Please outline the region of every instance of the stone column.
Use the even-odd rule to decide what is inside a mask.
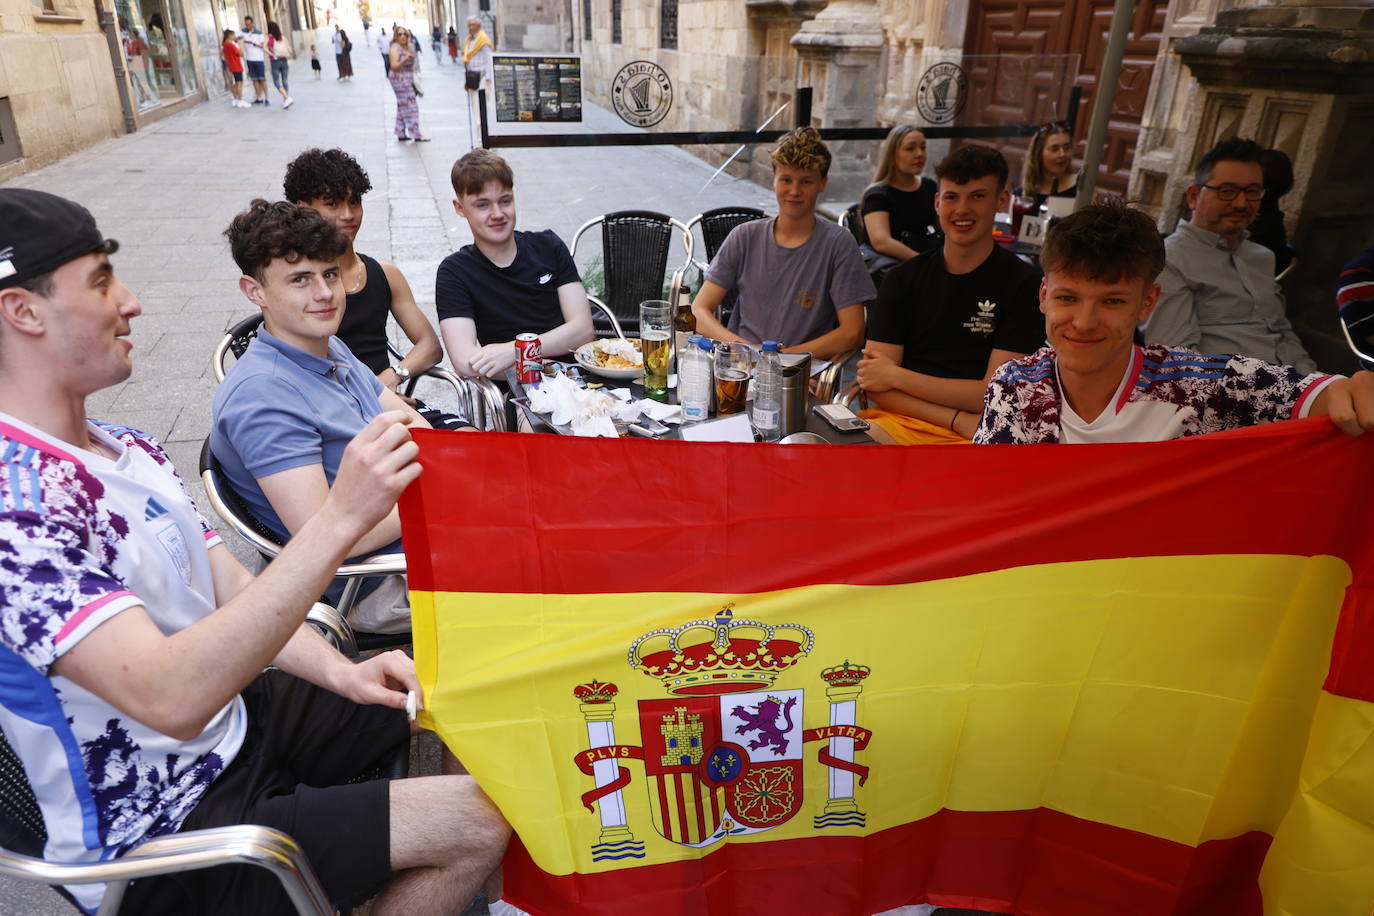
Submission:
[[[880,58],[884,42],[879,8],[876,0],[835,0],[813,19],[803,24],[790,42],[802,59],[802,85],[811,85],[814,91],[812,121],[816,127],[863,127],[875,125],[881,93]],[[828,144],[833,157],[825,199],[847,205],[857,199],[871,176],[867,153],[872,143],[834,142]]]
[[[1298,4],[1222,10],[1213,25],[1177,42],[1174,49],[1199,83],[1193,119],[1179,147],[1180,158],[1168,187],[1176,191],[1186,186],[1192,164],[1219,138],[1249,136],[1265,146],[1284,150],[1294,162],[1296,184],[1281,202],[1297,257],[1294,269],[1283,282],[1290,317],[1311,354],[1324,369],[1353,370],[1355,362],[1339,331],[1334,301],[1338,273],[1343,263],[1374,240],[1374,57],[1374,0],[1353,0],[1342,6]]]

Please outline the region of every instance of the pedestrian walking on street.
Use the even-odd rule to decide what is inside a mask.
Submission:
[[[346,33],[341,30],[339,34],[341,39],[342,47],[342,51],[339,58],[340,74],[340,78],[346,80],[351,80],[354,74],[353,68],[351,62],[351,52],[352,44]]]
[[[268,20],[267,55],[269,59],[272,82],[283,98],[282,106],[284,110],[289,108],[295,103],[289,92],[289,61],[293,54],[289,40],[285,39],[277,22]]]
[[[389,36],[385,27],[379,28],[379,37],[377,41],[377,48],[382,57],[385,75],[389,78],[392,68],[389,51],[391,45],[395,34],[400,28],[393,25],[392,34]]]
[[[315,44],[311,44],[310,53],[311,51],[311,67],[316,80],[322,79],[322,71]]]
[[[447,42],[448,52],[452,62],[456,65],[458,57],[458,33],[454,27],[450,26],[447,33]]]
[[[248,77],[252,82],[255,96],[252,104],[269,105],[266,87],[266,66],[265,37],[260,29],[256,29],[252,16],[245,16],[243,29],[239,37],[243,47],[243,54],[247,69]]]
[[[399,141],[414,140],[422,143],[429,139],[420,135],[416,88],[414,82],[416,67],[416,57],[412,38],[405,28],[397,26],[393,31],[392,41],[389,47],[389,80],[397,99],[396,134]]]
[[[432,40],[432,49],[435,55],[436,65],[442,62],[442,56],[443,34],[440,27],[437,25],[433,27],[431,38]]]
[[[463,61],[466,69],[465,88],[474,91],[484,86],[491,92],[493,60],[493,46],[490,38],[482,27],[479,18],[470,16],[467,22],[469,36],[464,46]]]
[[[331,37],[336,63],[337,76],[336,79],[342,80],[344,76],[344,71],[342,59],[343,47],[342,34],[340,29],[336,24],[334,33]]]
[[[233,107],[250,107],[248,102],[242,98],[242,89],[244,77],[244,69],[242,61],[242,52],[234,38],[234,32],[230,29],[225,29],[222,38],[221,54],[231,77],[230,89],[233,95],[232,103]]]

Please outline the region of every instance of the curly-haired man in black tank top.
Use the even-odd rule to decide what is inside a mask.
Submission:
[[[416,304],[408,283],[395,264],[379,261],[356,251],[353,244],[363,220],[363,195],[373,187],[366,172],[353,157],[339,149],[308,149],[288,165],[283,185],[286,200],[311,207],[347,236],[350,245],[339,261],[347,300],[345,316],[337,335],[364,364],[389,388],[395,390],[413,376],[437,364],[443,356],[437,332]],[[387,348],[386,325],[392,315],[413,345],[410,351],[394,366]]]

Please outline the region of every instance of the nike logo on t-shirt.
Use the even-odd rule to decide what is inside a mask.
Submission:
[[[543,285],[549,282],[553,278],[553,274],[544,274],[539,280],[539,284]]]

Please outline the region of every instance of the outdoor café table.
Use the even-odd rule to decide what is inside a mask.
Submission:
[[[808,392],[805,430],[822,436],[829,444],[877,444],[880,440],[869,434],[877,427],[865,431],[842,432],[835,429],[815,414],[812,409],[819,401]],[[507,371],[505,378],[510,390],[511,399],[529,421],[534,431],[572,435],[570,428],[553,424],[545,417],[530,408],[524,387],[512,368]],[[634,400],[645,398],[644,389],[640,380],[623,380],[607,379],[587,374],[586,378],[589,384],[602,384],[607,391],[617,388],[628,388]],[[679,431],[680,425],[669,425],[669,431],[657,437],[664,439],[680,439]],[[677,404],[676,387],[669,387],[667,403]]]

